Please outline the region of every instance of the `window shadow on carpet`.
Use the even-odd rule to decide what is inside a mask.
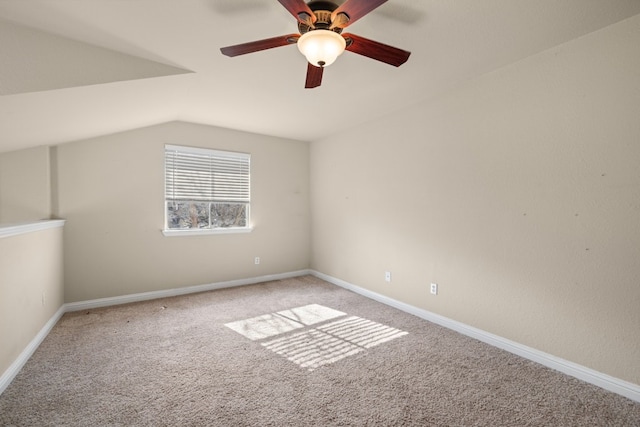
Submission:
[[[311,371],[324,365],[332,363],[408,334],[407,332],[369,320],[355,316],[348,316],[346,313],[316,304],[313,304],[228,323],[224,325],[253,341],[261,341],[262,346]]]

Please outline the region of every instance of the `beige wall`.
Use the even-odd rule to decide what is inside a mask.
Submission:
[[[181,122],[171,123],[57,146],[58,215],[67,220],[65,228],[65,298],[67,302],[80,301],[268,275],[305,269],[309,267],[309,198],[308,143],[299,142]],[[251,233],[179,237],[164,237],[161,232],[164,219],[164,144],[175,144],[251,153],[251,219],[255,228]],[[254,265],[255,256],[261,257],[261,265]]]
[[[0,374],[4,373],[63,304],[64,293],[63,284],[63,275],[62,228],[53,228],[9,237],[0,238]]]
[[[640,158],[640,16],[631,19],[481,77],[440,98],[311,144],[312,269],[636,384],[640,384]],[[430,281],[439,283],[438,296],[429,295]],[[384,271],[392,271],[392,283],[384,282]]]
[[[0,224],[24,222],[51,218],[51,204],[49,147],[38,147],[36,148],[0,154]]]

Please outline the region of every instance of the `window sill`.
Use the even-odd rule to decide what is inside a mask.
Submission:
[[[253,229],[253,227],[238,227],[236,228],[229,228],[207,229],[174,229],[162,230],[162,232],[165,237],[186,236],[200,236],[205,235],[228,234],[235,234],[250,233]]]

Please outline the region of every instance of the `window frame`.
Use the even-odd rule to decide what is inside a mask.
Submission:
[[[252,231],[253,227],[250,221],[251,195],[251,155],[247,153],[215,149],[169,144],[165,144],[164,149],[164,195],[163,199],[164,221],[162,232],[164,236],[194,236],[218,234],[227,234],[248,233]],[[168,192],[167,181],[167,156],[169,151],[180,152],[188,154],[204,155],[220,158],[242,158],[246,159],[248,166],[248,186],[247,190],[248,194],[246,204],[246,225],[241,227],[186,228],[168,228],[168,203],[175,201],[167,197]],[[191,202],[206,203],[220,203],[220,201],[210,200],[194,200]],[[209,215],[211,215],[211,209],[209,206]]]

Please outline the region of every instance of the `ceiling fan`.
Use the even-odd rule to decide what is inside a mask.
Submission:
[[[344,29],[388,0],[346,0],[341,6],[332,1],[318,0],[312,0],[306,3],[302,0],[277,0],[297,19],[299,33],[290,34],[221,48],[221,52],[227,56],[232,57],[278,47],[295,44],[308,60],[305,88],[314,88],[321,85],[324,68],[334,62],[339,55],[345,50],[361,55],[398,67],[408,60],[410,52],[406,51],[349,33],[341,34]]]

